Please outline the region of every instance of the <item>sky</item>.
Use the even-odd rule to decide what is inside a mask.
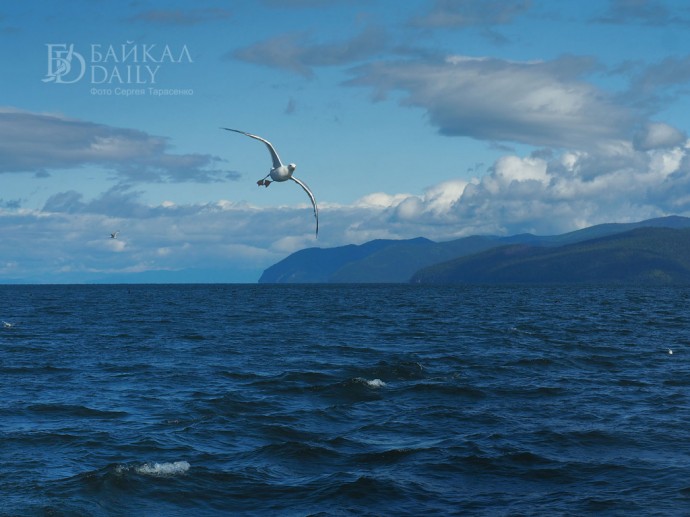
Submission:
[[[303,248],[359,244],[375,239],[427,238],[441,242],[471,235],[558,234],[601,223],[638,221],[673,214],[690,216],[690,4],[684,0],[233,0],[164,1],[159,0],[0,1],[0,56],[4,70],[0,84],[0,283],[199,282],[256,282],[264,269]],[[284,162],[297,163],[294,175],[311,187],[319,206],[319,237],[308,196],[293,182],[256,185],[270,171],[271,159],[263,143],[219,128],[237,128],[271,140]]]

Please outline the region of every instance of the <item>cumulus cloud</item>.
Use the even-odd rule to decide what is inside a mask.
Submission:
[[[462,195],[465,189],[469,183],[464,180],[454,179],[442,182],[426,189],[423,197],[424,205],[424,211],[442,220],[447,216],[447,208],[453,205]]]
[[[348,84],[373,88],[375,99],[383,99],[389,92],[402,91],[405,95],[400,104],[425,109],[430,121],[443,135],[464,136],[482,140],[516,142],[534,145],[568,148],[589,147],[602,141],[627,137],[633,114],[618,104],[603,91],[578,78],[596,65],[588,58],[563,57],[549,62],[516,62],[493,58],[477,58],[462,56],[454,56],[441,60],[415,60],[371,63],[357,68]]]
[[[42,114],[4,108],[0,110],[0,172],[30,172],[40,176],[51,170],[78,168],[87,165],[99,166],[116,172],[121,179],[132,182],[200,182],[223,181],[240,177],[236,172],[217,169],[222,159],[206,154],[174,154],[170,152],[168,140],[164,137],[154,136],[138,130],[114,127],[52,114]]]
[[[601,149],[595,153],[566,151],[556,156],[526,156],[508,155],[497,160],[486,175],[464,182],[459,180],[433,186],[420,196],[408,196],[394,202],[364,223],[361,228],[371,231],[372,226],[388,224],[402,236],[411,237],[422,235],[440,240],[474,234],[492,234],[507,235],[527,232],[544,235],[556,234],[611,221],[627,222],[671,214],[687,214],[690,209],[690,145],[684,141],[674,147],[658,146],[642,151],[629,144]],[[665,144],[671,141],[663,137]]]
[[[282,34],[275,37],[225,55],[225,59],[236,58],[245,61],[266,66],[284,69],[308,78],[314,76],[313,68],[319,66],[335,66],[353,63],[372,56],[384,49],[386,44],[386,35],[382,29],[370,26],[351,39],[337,43],[313,43],[306,32]]]

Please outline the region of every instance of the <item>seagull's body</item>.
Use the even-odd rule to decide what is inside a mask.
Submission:
[[[316,221],[316,234],[318,237],[318,207],[314,196],[306,184],[294,177],[293,174],[296,166],[293,162],[285,166],[280,159],[273,145],[267,140],[259,136],[235,129],[227,128],[221,128],[227,130],[242,134],[260,141],[264,143],[268,149],[272,159],[272,167],[269,173],[263,178],[257,182],[258,185],[268,187],[271,182],[283,182],[289,180],[296,182],[306,192],[310,199],[313,206],[314,214]],[[266,178],[271,178],[271,181]]]

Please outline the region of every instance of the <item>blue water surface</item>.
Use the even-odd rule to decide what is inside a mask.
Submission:
[[[0,291],[0,381],[0,515],[336,515],[680,515],[690,513],[690,288],[361,285],[142,285],[4,286]]]

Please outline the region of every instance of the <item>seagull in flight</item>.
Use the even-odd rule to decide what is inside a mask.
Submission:
[[[316,235],[318,238],[318,207],[314,195],[305,183],[292,176],[297,166],[293,163],[286,165],[282,163],[275,149],[271,143],[262,137],[239,130],[228,128],[221,128],[227,130],[242,134],[262,142],[266,145],[270,153],[272,160],[272,167],[269,173],[263,178],[257,182],[258,185],[268,187],[273,181],[278,182],[283,182],[289,180],[296,182],[306,192],[310,199],[313,206],[314,214],[316,221]],[[268,180],[269,176],[272,180]]]
[[[116,231],[110,234],[111,236],[110,238],[112,239],[116,239],[119,233],[121,232],[118,231]]]

